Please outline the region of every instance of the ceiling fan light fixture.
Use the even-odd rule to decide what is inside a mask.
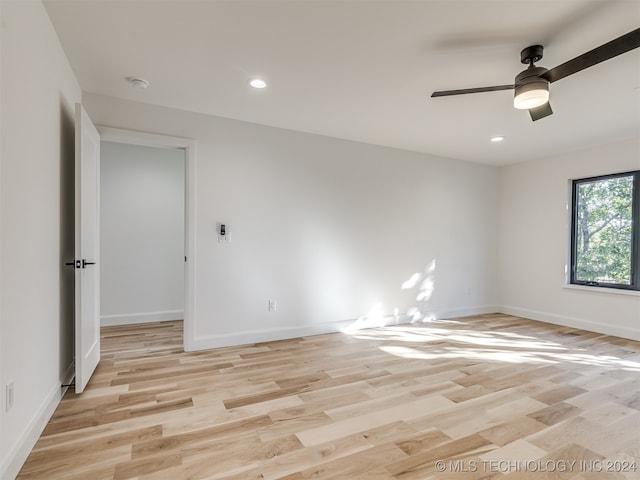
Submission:
[[[548,70],[541,67],[530,67],[516,76],[514,94],[514,107],[517,109],[529,109],[538,107],[545,104],[549,101],[549,82],[540,76]]]
[[[538,107],[545,104],[549,101],[549,93],[548,86],[546,83],[541,85],[535,85],[529,84],[522,87],[528,87],[519,89],[516,86],[514,98],[514,107],[517,109],[529,109]]]

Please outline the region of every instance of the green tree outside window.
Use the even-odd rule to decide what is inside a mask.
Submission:
[[[638,215],[637,194],[636,190],[638,171],[625,174],[573,181],[573,193],[572,278],[572,283],[580,283],[590,285],[634,287],[636,266],[634,262],[638,257],[636,235],[634,228],[634,220]]]

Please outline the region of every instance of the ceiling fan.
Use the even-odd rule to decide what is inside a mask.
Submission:
[[[528,64],[528,68],[517,74],[513,84],[465,89],[441,91],[434,92],[430,97],[437,97],[504,90],[514,90],[514,108],[519,109],[528,109],[533,121],[543,118],[553,113],[549,101],[549,84],[597,64],[634,49],[640,47],[640,28],[632,31],[551,69],[534,66],[543,56],[543,45],[535,45],[527,47],[521,51],[521,63]]]

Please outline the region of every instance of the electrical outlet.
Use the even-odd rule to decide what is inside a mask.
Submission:
[[[14,382],[12,381],[8,383],[7,382],[5,392],[6,390],[6,409],[7,413],[13,406],[14,402]]]
[[[275,312],[277,309],[277,304],[276,300],[269,300],[268,303],[268,311],[273,312]]]

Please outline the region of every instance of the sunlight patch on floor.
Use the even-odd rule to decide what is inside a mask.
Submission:
[[[426,326],[419,326],[412,324],[348,332],[354,339],[379,342],[378,348],[388,354],[403,358],[428,360],[437,359],[457,359],[461,358],[473,360],[506,363],[549,364],[571,363],[603,367],[621,368],[630,371],[640,371],[640,362],[607,355],[587,354],[585,349],[578,347],[568,348],[557,342],[537,338],[530,335],[522,335],[512,332],[483,330],[477,331],[467,328],[455,328],[463,322],[448,320],[439,320]]]

